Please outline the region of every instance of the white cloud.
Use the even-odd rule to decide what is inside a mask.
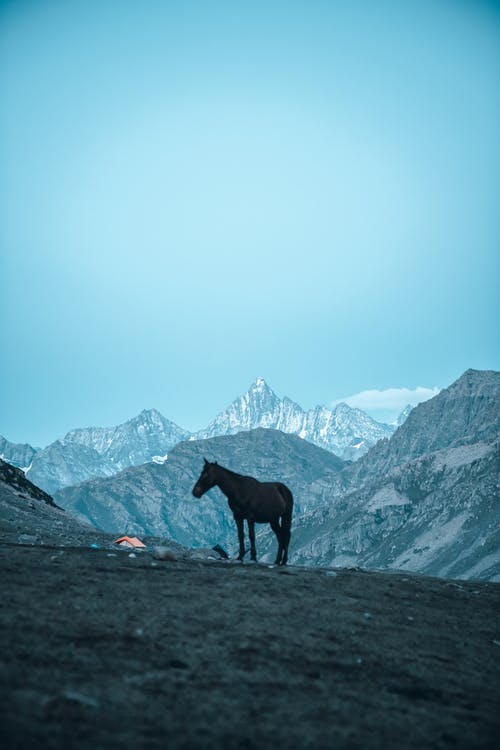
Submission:
[[[381,390],[374,389],[362,391],[356,394],[335,401],[334,404],[344,402],[353,407],[359,408],[369,413],[374,412],[380,417],[382,412],[387,418],[392,415],[396,416],[409,404],[414,406],[433,397],[439,393],[440,388],[436,387],[431,388],[419,386],[413,389],[405,388],[389,388]]]

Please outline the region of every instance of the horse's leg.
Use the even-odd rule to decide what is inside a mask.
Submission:
[[[282,533],[278,518],[270,522],[271,527],[275,534],[277,538],[278,542],[278,551],[276,559],[274,564],[281,564],[281,561],[283,552]]]
[[[238,560],[243,561],[245,553],[244,540],[244,523],[243,518],[239,517],[240,516],[235,516],[235,521],[237,526],[239,545],[239,551]]]
[[[248,530],[250,542],[251,556],[251,561],[256,561],[257,557],[256,555],[255,538],[255,522],[251,519],[247,519]]]
[[[287,513],[282,517],[281,526],[281,531],[283,550],[283,556],[281,561],[281,565],[286,565],[288,557],[288,549],[291,536],[291,513]]]

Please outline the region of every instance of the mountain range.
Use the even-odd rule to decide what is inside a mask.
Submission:
[[[297,436],[262,428],[227,436],[185,441],[173,449],[165,463],[130,468],[113,477],[88,482],[59,491],[55,497],[58,505],[106,530],[164,535],[186,545],[226,545],[231,552],[235,547],[237,534],[224,497],[216,488],[200,501],[193,501],[190,491],[202,466],[203,455],[235,470],[262,479],[279,479],[289,485],[296,499],[290,560],[295,563],[404,569],[451,577],[480,577],[500,581],[499,480],[500,456],[500,373],[469,370],[459,380],[430,400],[416,407],[391,438],[380,441],[355,463],[345,461]],[[264,526],[258,534],[257,547],[264,559],[271,559],[274,541]]]
[[[173,446],[189,437],[189,433],[164,417],[154,409],[142,411],[138,416],[116,427],[108,428],[84,428],[71,430],[62,440],[56,441],[34,455],[26,474],[31,481],[51,493],[62,487],[76,484],[92,477],[100,477],[111,476],[128,467],[142,464],[152,460],[162,460]]]
[[[237,398],[204,429],[195,433],[190,433],[164,417],[155,409],[142,411],[138,416],[116,427],[104,428],[96,427],[75,429],[41,450],[29,446],[10,443],[4,438],[0,438],[0,457],[25,471],[28,478],[49,493],[74,485],[91,478],[113,476],[125,468],[153,461],[162,462],[174,446],[184,440],[198,440],[233,434],[262,427],[296,435],[345,459],[356,460],[380,439],[390,436],[397,425],[388,425],[376,422],[362,411],[341,403],[331,409],[325,406],[319,406],[307,411],[287,397],[280,399],[262,378],[257,378],[244,395]]]
[[[203,430],[194,435],[194,439],[204,439],[222,435],[235,434],[243,430],[251,430],[260,427],[269,428],[296,435],[345,459],[354,460],[358,458],[380,439],[391,435],[395,427],[377,422],[360,410],[341,403],[331,409],[325,406],[319,406],[307,411],[286,396],[281,400],[262,378],[257,378],[248,391],[242,396],[236,399]]]
[[[278,479],[288,484],[296,496],[290,561],[297,564],[399,569],[448,577],[500,580],[500,372],[470,370],[432,399],[415,407],[390,437],[381,439],[355,462],[346,461],[304,439],[267,426],[220,436],[204,436],[220,427],[231,433],[244,413],[251,427],[250,413],[256,406],[267,415],[269,425],[282,414],[262,380],[255,381],[251,398],[238,400],[197,439],[192,434],[171,432],[177,443],[165,456],[165,442],[157,442],[155,435],[171,427],[158,413],[143,412],[133,423],[132,433],[139,437],[132,446],[127,440],[127,429],[73,431],[61,443],[75,451],[75,465],[67,458],[69,478],[77,474],[81,451],[98,456],[114,469],[108,477],[94,478],[55,492],[56,504],[68,511],[65,515],[36,487],[26,494],[24,482],[33,487],[20,470],[0,462],[0,496],[7,486],[11,521],[18,532],[36,518],[31,509],[37,492],[45,513],[57,513],[58,534],[71,536],[71,524],[83,523],[75,529],[95,529],[96,537],[103,532],[141,534],[172,539],[189,547],[223,545],[232,554],[236,547],[236,531],[225,497],[215,488],[198,501],[190,494],[206,456],[238,472],[266,480]],[[261,560],[272,560],[275,542],[266,525],[258,532],[257,549]],[[37,461],[38,450],[2,443],[2,451],[11,450],[20,462]],[[149,451],[155,451],[156,461],[143,463]],[[131,461],[142,461],[141,465],[115,469]]]

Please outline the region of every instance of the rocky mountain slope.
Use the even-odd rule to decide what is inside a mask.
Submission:
[[[350,481],[353,486],[359,486],[365,481],[370,481],[383,476],[397,466],[424,455],[450,447],[491,441],[498,437],[500,430],[500,372],[468,370],[456,381],[433,398],[416,406],[410,412],[407,418],[390,439],[381,440],[350,469]]]
[[[296,519],[293,538],[294,561],[307,564],[360,566],[370,568],[392,568],[454,578],[481,578],[500,581],[500,497],[499,492],[500,458],[500,439],[489,443],[483,442],[436,451],[397,467],[380,480],[340,497],[330,506]]]
[[[261,427],[279,430],[289,434],[294,434],[347,460],[356,460],[380,439],[391,435],[394,428],[377,422],[360,410],[341,403],[332,409],[322,405],[306,411],[286,396],[281,400],[262,378],[257,378],[246,393],[232,402],[227,409],[220,413],[208,427],[195,435],[195,439],[204,439],[221,435],[231,435],[243,430],[250,430]]]
[[[60,490],[55,496],[58,503],[74,515],[91,522],[101,529],[118,533],[129,533],[163,535],[188,546],[211,546],[218,543],[232,550],[236,545],[236,533],[232,516],[225,497],[216,487],[199,500],[193,498],[191,491],[201,471],[204,456],[240,473],[252,475],[262,480],[280,480],[290,485],[295,499],[295,513],[301,513],[328,502],[328,494],[333,484],[342,482],[342,470],[346,464],[336,456],[297,437],[273,430],[260,429],[198,441],[185,441],[174,448],[164,464],[151,463],[138,467],[130,468],[108,479],[92,480]]]
[[[86,523],[76,519],[56,506],[52,497],[31,483],[20,469],[0,460],[0,537],[2,541],[19,544],[37,545],[41,544],[63,546],[88,546],[93,542],[107,540],[106,535]]]

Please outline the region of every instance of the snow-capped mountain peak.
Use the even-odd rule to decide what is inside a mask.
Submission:
[[[392,435],[392,428],[378,423],[360,410],[341,402],[333,410],[326,406],[319,406],[307,411],[287,396],[279,398],[262,377],[258,377],[244,394],[236,399],[203,430],[194,435],[196,439],[205,439],[221,435],[233,434],[245,430],[250,430],[260,427],[275,429],[298,436],[350,460],[359,457],[381,438]]]

